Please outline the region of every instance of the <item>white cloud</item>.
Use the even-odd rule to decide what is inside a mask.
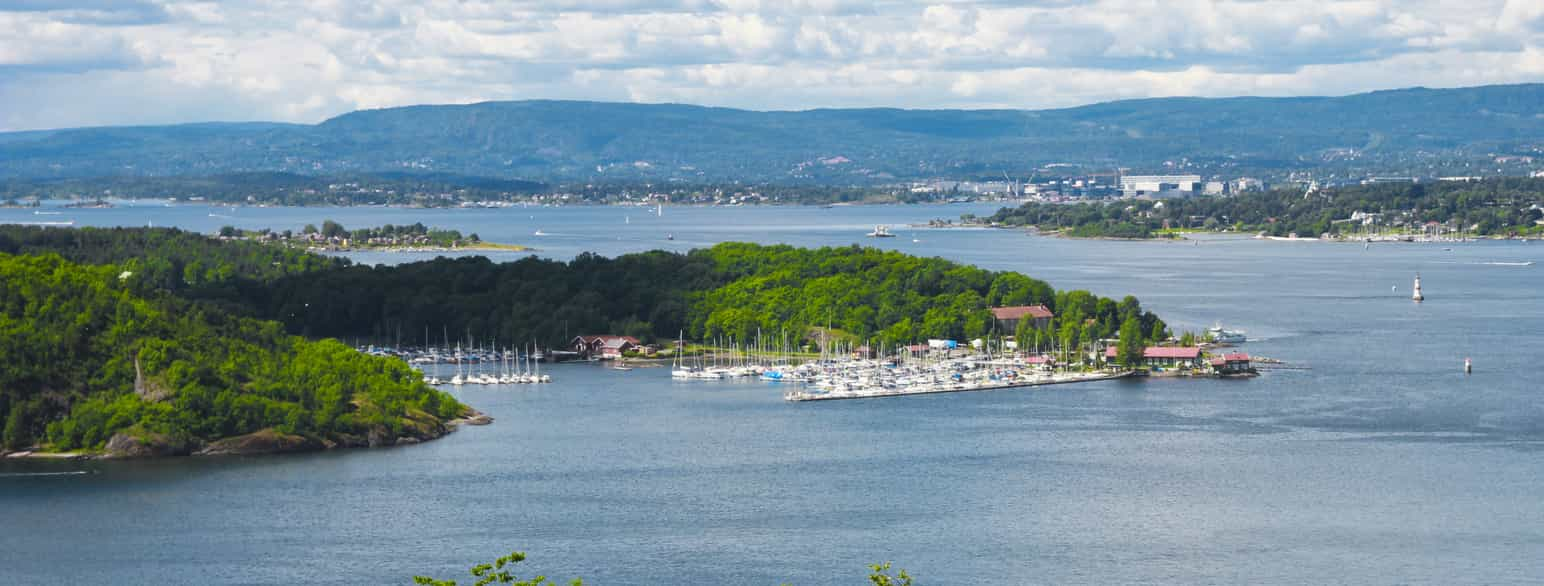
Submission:
[[[1177,95],[1334,94],[1393,87],[1544,81],[1544,4],[1536,0],[1233,0],[1110,0],[1025,2],[801,0],[228,0],[0,0],[0,130],[221,119],[312,122],[353,109],[425,103],[541,98],[688,102],[765,109],[859,106],[1051,108],[1117,98]]]

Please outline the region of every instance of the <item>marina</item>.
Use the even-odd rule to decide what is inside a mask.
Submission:
[[[1133,376],[1135,371],[1053,372],[1035,372],[1020,375],[1016,369],[1008,365],[999,365],[999,368],[974,369],[968,366],[947,376],[913,375],[912,379],[886,372],[877,367],[872,377],[857,377],[857,382],[832,380],[811,385],[812,390],[789,390],[784,393],[784,400],[795,402],[858,399],[930,394],[998,390],[1117,379]]]

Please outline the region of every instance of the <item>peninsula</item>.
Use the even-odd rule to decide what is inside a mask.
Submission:
[[[1269,237],[1359,241],[1454,240],[1473,238],[1544,238],[1544,177],[1479,179],[1459,178],[1429,182],[1384,182],[1323,188],[1313,185],[1215,196],[1104,199],[1074,203],[1028,202],[1016,208],[1004,208],[987,218],[965,217],[967,222],[1008,227],[1030,227],[1045,233],[1072,237],[1137,239],[1182,237],[1187,232],[1230,232]]]
[[[1032,277],[857,246],[815,249],[730,243],[684,253],[657,251],[606,258],[586,253],[568,263],[532,257],[499,264],[479,256],[437,259],[392,266],[356,266],[347,259],[230,235],[213,237],[164,228],[68,229],[0,226],[0,359],[1,447],[14,453],[61,453],[126,456],[239,453],[410,443],[439,437],[461,422],[487,421],[467,406],[424,383],[423,376],[398,357],[365,355],[335,339],[385,340],[405,332],[452,332],[492,344],[531,341],[544,348],[566,347],[568,332],[609,332],[648,346],[674,342],[681,333],[692,339],[738,341],[777,337],[788,347],[827,353],[865,343],[892,349],[931,339],[1006,339],[1040,357],[1054,352],[1060,368],[1092,368],[1088,351],[1107,339],[1120,338],[1127,357],[1172,338],[1165,323],[1130,296],[1116,301],[1081,291],[1059,291]],[[429,232],[418,226],[348,231],[326,222],[322,231],[378,238]]]

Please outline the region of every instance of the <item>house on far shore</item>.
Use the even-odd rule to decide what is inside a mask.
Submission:
[[[995,307],[990,309],[997,322],[998,331],[1008,333],[1016,332],[1019,321],[1025,319],[1033,320],[1032,326],[1036,329],[1043,329],[1049,326],[1054,314],[1050,309],[1043,305]]]
[[[1213,369],[1220,375],[1226,375],[1249,374],[1254,372],[1251,363],[1251,357],[1245,353],[1228,353],[1214,358],[1209,362]]]
[[[1143,353],[1143,365],[1150,368],[1197,368],[1201,362],[1201,349],[1197,347],[1146,347]],[[1113,362],[1118,358],[1118,348],[1111,346],[1106,348],[1106,359]]]
[[[630,336],[596,335],[582,335],[576,337],[571,343],[571,350],[577,353],[584,358],[616,359],[621,357],[624,352],[640,347],[640,340]]]
[[[1025,363],[1028,367],[1043,370],[1050,370],[1054,364],[1050,357],[1042,355],[1032,355],[1025,358]]]

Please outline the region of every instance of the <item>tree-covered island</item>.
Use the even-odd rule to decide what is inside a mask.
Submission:
[[[521,245],[485,242],[475,232],[465,236],[458,230],[433,228],[417,223],[406,225],[386,225],[374,228],[363,228],[351,230],[332,220],[325,220],[319,229],[315,224],[306,224],[300,232],[290,230],[276,231],[269,229],[241,230],[231,226],[224,226],[216,234],[223,240],[251,240],[312,250],[345,251],[363,250],[384,251],[441,252],[450,251],[527,251],[532,249]]]

